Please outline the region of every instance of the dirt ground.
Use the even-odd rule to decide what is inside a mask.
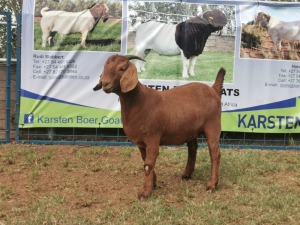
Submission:
[[[138,202],[137,194],[142,185],[144,180],[143,163],[138,149],[134,147],[121,147],[59,146],[26,145],[23,150],[17,149],[21,146],[16,144],[16,148],[8,149],[4,151],[0,152],[0,169],[0,221],[9,221],[15,214],[11,209],[17,206],[21,216],[27,213],[28,207],[33,205],[50,194],[60,196],[64,196],[64,201],[68,203],[69,210],[76,215],[81,214],[87,216],[96,212],[100,212],[109,207],[124,207],[133,202]],[[159,179],[155,193],[158,196],[178,192],[178,183],[183,189],[187,182],[182,181],[180,177],[184,167],[174,165],[176,170],[172,167],[167,167],[163,169],[163,174],[158,173]],[[204,191],[197,193],[200,195],[206,195],[205,189],[207,179],[198,186]],[[156,170],[161,170],[162,165],[158,164]],[[172,198],[168,201],[177,201]]]
[[[137,198],[137,194],[144,181],[143,163],[137,147],[87,146],[55,145],[51,146],[35,145],[9,144],[0,146],[0,225],[17,224],[47,224],[108,224],[131,224],[137,218],[123,218],[130,209],[130,215],[134,214],[140,221],[144,221],[143,210],[156,210],[156,218],[160,218],[161,224],[166,224],[162,221],[177,221],[176,215],[184,210],[191,213],[189,217],[182,215],[181,220],[193,218],[192,222],[183,222],[179,224],[196,224],[193,221],[208,221],[207,213],[218,213],[222,204],[223,221],[233,224],[238,221],[242,224],[249,224],[254,215],[258,218],[256,222],[265,221],[265,212],[271,223],[277,224],[283,220],[289,219],[294,224],[298,217],[292,210],[300,204],[293,196],[299,192],[299,173],[295,171],[299,166],[299,151],[268,152],[260,151],[223,150],[221,164],[221,182],[217,191],[212,194],[205,191],[210,169],[209,152],[205,149],[199,149],[198,154],[196,168],[193,178],[189,181],[184,181],[180,178],[186,162],[187,153],[186,149],[170,148],[161,149],[156,168],[156,173],[158,177],[157,187],[149,204],[142,204]],[[263,195],[271,199],[277,190],[286,192],[287,200],[278,200],[275,204],[266,199],[266,208],[272,207],[269,211],[261,210],[260,206],[252,201],[261,201]],[[269,214],[281,212],[278,204],[284,207],[290,206],[292,211],[288,215],[284,214],[275,222]],[[257,200],[251,200],[246,206],[244,200],[246,188],[250,190],[248,197],[258,193]],[[258,190],[253,189],[257,184],[250,184],[262,179],[266,186],[257,186]],[[90,221],[101,215],[100,223],[95,223]],[[269,187],[276,184],[279,189],[272,189],[268,192]],[[90,223],[81,222],[80,218],[89,219]],[[278,167],[275,162],[283,162],[283,167]],[[216,224],[216,220],[212,222],[201,224]],[[262,196],[258,194],[262,191],[266,191]],[[237,214],[229,214],[233,209]],[[109,215],[117,211],[119,215]],[[253,171],[252,165],[256,167],[257,171]],[[157,210],[151,206],[157,204]],[[150,213],[145,215],[153,218]],[[165,211],[159,211],[162,206]],[[198,214],[203,210],[203,216]],[[64,222],[55,222],[54,219]]]
[[[67,197],[71,210],[75,213],[89,213],[91,208],[99,210],[108,204],[118,205],[120,206],[136,199],[137,188],[142,180],[142,172],[139,168],[135,171],[130,171],[123,177],[119,177],[119,171],[126,168],[120,168],[124,162],[120,161],[123,157],[118,151],[116,147],[109,147],[106,152],[97,152],[85,153],[86,147],[70,146],[55,146],[49,157],[49,150],[43,146],[31,146],[27,148],[32,149],[32,156],[28,155],[24,157],[18,155],[13,158],[2,158],[1,163],[9,170],[0,173],[0,186],[4,185],[8,187],[13,187],[12,193],[6,194],[7,202],[2,210],[7,212],[11,211],[11,207],[17,203],[19,208],[23,208],[44,196],[54,192]],[[141,162],[139,152],[135,150],[128,160],[131,163]],[[10,218],[10,214],[1,216],[5,218]],[[101,194],[101,200],[94,196]],[[117,165],[112,168],[112,165]],[[82,161],[83,157],[85,161]]]

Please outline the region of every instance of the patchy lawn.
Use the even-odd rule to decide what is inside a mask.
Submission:
[[[145,201],[137,201],[137,193],[143,183],[143,165],[139,152],[136,147],[121,147],[38,145],[7,144],[0,146],[0,224],[133,224],[298,224],[300,217],[300,151],[277,151],[222,149],[219,187],[213,194],[205,191],[210,169],[210,161],[207,149],[199,149],[194,177],[189,181],[181,181],[181,173],[185,166],[187,151],[181,147],[162,147],[157,164],[156,171],[158,178],[157,187],[152,198]]]

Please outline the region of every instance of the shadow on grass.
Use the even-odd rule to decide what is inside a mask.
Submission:
[[[119,40],[115,40],[117,39],[108,38],[110,39],[94,40],[86,40],[86,44],[89,45],[99,45],[103,46],[115,44],[121,44],[121,41]]]

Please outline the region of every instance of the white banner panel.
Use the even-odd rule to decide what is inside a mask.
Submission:
[[[108,57],[115,54],[131,54],[145,57],[146,61],[144,67],[137,63],[140,81],[148,87],[162,91],[191,82],[203,82],[211,86],[220,67],[224,67],[227,71],[222,96],[222,131],[277,133],[298,133],[300,129],[300,108],[299,104],[300,82],[300,3],[287,3],[240,1],[127,1],[109,0],[104,4],[93,1],[60,1],[24,0],[22,19],[22,50],[20,127],[108,127],[113,128],[122,127],[122,121],[120,117],[120,106],[117,95],[106,94],[102,91],[94,92],[93,87],[97,84],[105,62]],[[192,42],[198,43],[191,51],[198,51],[194,70],[185,68],[175,38],[175,32],[183,21],[197,21],[202,25],[190,34],[185,30],[181,31],[187,35],[199,35]],[[226,18],[225,24],[219,21],[217,25],[212,23],[207,13],[212,11],[221,12]]]

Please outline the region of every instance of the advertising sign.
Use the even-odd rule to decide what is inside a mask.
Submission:
[[[135,61],[141,83],[160,92],[191,82],[201,82],[212,85],[219,69],[223,66],[226,70],[222,94],[222,130],[239,132],[286,133],[300,133],[300,3],[286,3],[242,1],[129,1],[109,0],[104,3],[93,1],[57,1],[25,0],[23,4],[22,23],[22,48],[20,128],[45,127],[122,128],[118,95],[107,94],[102,91],[94,92],[93,88],[98,82],[107,58],[116,54],[127,55],[137,55],[144,58],[147,62]],[[176,29],[190,37],[195,46],[192,50],[197,52],[197,57],[191,56],[188,60],[181,56],[181,48],[176,44],[175,35]],[[199,24],[192,34],[180,28],[182,23],[195,21]],[[214,23],[212,12],[219,12],[219,21]]]

